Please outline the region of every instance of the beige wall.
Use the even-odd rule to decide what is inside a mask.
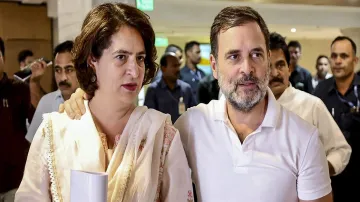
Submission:
[[[0,37],[5,41],[5,70],[11,78],[15,72],[19,70],[19,65],[17,61],[17,57],[19,52],[24,49],[28,49],[32,50],[37,58],[44,57],[50,61],[52,58],[52,44],[51,21],[47,16],[47,10],[45,5],[38,6],[32,5],[23,5],[12,2],[0,2]],[[50,67],[46,72],[41,82],[42,87],[48,92],[51,90],[52,72]]]
[[[299,64],[309,70],[312,74],[315,74],[316,70],[315,69],[316,58],[321,54],[329,56],[330,50],[331,39],[303,39],[291,38],[287,38],[287,43],[291,40],[297,40],[301,43],[302,47],[302,57]],[[210,41],[209,37],[168,37],[169,44],[175,44],[183,48],[184,48],[186,42],[188,42],[192,40],[195,40],[201,43],[210,43]],[[159,47],[157,48],[158,52],[158,61],[161,56],[164,53],[165,49],[164,47]]]

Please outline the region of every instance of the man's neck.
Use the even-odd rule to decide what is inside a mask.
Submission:
[[[241,142],[243,142],[247,136],[257,129],[261,124],[264,119],[267,108],[268,97],[267,96],[263,99],[249,112],[248,113],[242,112],[236,109],[235,109],[228,101],[226,105],[227,107],[227,113],[230,121],[238,135]]]
[[[196,71],[197,69],[196,65],[194,64],[189,60],[186,61],[186,66],[192,70],[192,71]]]
[[[176,86],[177,81],[176,80],[174,81],[170,79],[166,79],[164,76],[163,79],[165,83],[169,88],[169,89],[173,90]]]
[[[60,90],[63,100],[66,101],[69,99],[70,99],[71,95],[72,94],[68,94],[62,93]],[[74,91],[73,93],[75,93]]]
[[[335,78],[336,85],[337,89],[340,94],[345,95],[345,94],[348,90],[350,87],[355,76],[355,73],[353,73],[348,76],[344,78],[340,79],[341,78]]]
[[[289,70],[290,74],[296,69],[297,64],[290,64],[289,66]]]

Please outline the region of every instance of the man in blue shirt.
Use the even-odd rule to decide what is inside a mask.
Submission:
[[[290,54],[290,63],[289,67],[290,75],[289,81],[291,82],[292,86],[298,89],[306,92],[312,94],[314,89],[313,90],[312,81],[312,77],[309,71],[298,64],[301,56],[302,52],[301,44],[297,41],[290,41],[288,45],[289,50]]]
[[[191,41],[186,44],[185,47],[186,62],[185,66],[181,69],[180,74],[180,79],[185,82],[189,84],[191,87],[193,95],[197,103],[197,94],[199,82],[205,77],[205,73],[197,67],[201,60],[200,49],[200,45],[199,43],[195,41]]]
[[[175,122],[182,113],[187,109],[196,105],[195,99],[193,96],[192,91],[190,85],[178,79],[180,74],[180,67],[181,63],[175,53],[171,52],[167,52],[161,57],[160,63],[162,74],[161,79],[157,80],[151,84],[148,88],[146,93],[144,105],[146,106],[171,115],[172,122]]]
[[[44,113],[48,113],[58,111],[59,107],[65,100],[69,99],[71,95],[79,86],[74,66],[73,59],[71,52],[73,45],[73,41],[66,41],[56,46],[54,53],[54,70],[55,78],[58,88],[58,90],[45,95],[41,99],[38,105],[36,110],[32,121],[25,138],[31,143],[35,134],[43,119],[42,117]]]

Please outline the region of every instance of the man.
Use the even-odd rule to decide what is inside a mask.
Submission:
[[[285,40],[282,36],[276,33],[272,33],[270,36],[271,66],[271,72],[269,85],[275,97],[282,106],[298,115],[309,123],[318,128],[321,142],[323,143],[328,162],[329,170],[330,175],[336,175],[344,170],[350,158],[351,148],[345,139],[339,128],[324,104],[319,98],[294,88],[289,82],[289,77],[290,75],[288,66],[290,57]]]
[[[25,139],[26,129],[26,119],[31,120],[35,110],[32,104],[31,99],[32,94],[30,92],[32,89],[27,84],[10,79],[4,71],[5,51],[4,41],[0,37],[0,132],[0,162],[1,160],[0,169],[0,202],[10,202],[14,201],[14,195],[21,181],[29,147],[29,143]]]
[[[21,50],[23,51],[19,52],[18,57],[18,61],[20,66],[20,70],[24,70],[24,68],[28,65],[29,65],[34,62],[35,59],[34,56],[33,52],[30,50]]]
[[[205,78],[205,73],[200,69],[196,65],[199,64],[201,60],[200,49],[200,45],[199,43],[195,41],[191,41],[191,42],[186,43],[185,48],[186,62],[185,66],[181,69],[180,74],[180,79],[187,83],[191,86],[193,94],[193,95],[197,101],[197,95],[198,85],[200,81],[204,76]]]
[[[161,69],[162,73],[162,78],[152,83],[148,88],[146,93],[144,105],[151,108],[161,111],[161,112],[170,114],[173,122],[175,122],[181,114],[185,112],[185,110],[196,105],[192,92],[190,85],[180,80],[179,81],[180,69],[180,63],[178,58],[175,53],[171,52],[167,52],[161,57],[160,64]]]
[[[23,70],[29,65],[32,70],[32,74],[29,80],[26,80],[26,82],[32,90],[31,89],[32,97],[32,102],[34,107],[37,107],[37,105],[42,97],[46,94],[45,90],[41,87],[40,82],[41,79],[45,72],[45,70],[47,66],[45,62],[43,61],[35,61],[34,55],[32,51],[30,50],[22,50],[18,55],[18,60],[21,72]]]
[[[353,40],[345,36],[339,36],[332,41],[331,48],[331,56],[330,58],[333,77],[322,82],[318,85],[313,95],[320,97],[319,98],[323,101],[344,135],[346,139],[352,148],[352,154],[348,165],[342,173],[332,178],[332,184],[335,202],[357,201],[359,191],[358,186],[351,183],[352,182],[360,182],[360,177],[359,173],[360,167],[360,157],[359,153],[360,149],[360,138],[359,134],[360,128],[359,96],[360,80],[360,76],[355,74],[354,70],[358,62],[358,58],[356,55],[356,45]]]
[[[309,71],[299,65],[298,63],[302,53],[301,44],[297,41],[290,41],[288,45],[288,47],[290,54],[290,64],[289,68],[290,74],[291,74],[289,79],[293,87],[311,94],[312,93],[313,93],[312,81],[312,77]]]
[[[330,61],[328,57],[324,55],[319,55],[316,61],[316,69],[317,71],[315,77],[314,75],[312,82],[314,90],[315,89],[319,82],[323,81],[324,80],[332,77],[332,75],[333,74],[329,73],[330,65]]]
[[[42,114],[49,113],[58,110],[60,104],[69,99],[71,95],[79,86],[74,65],[72,56],[71,51],[74,45],[72,41],[65,41],[55,47],[54,56],[54,73],[56,82],[58,87],[57,91],[50,93],[44,96],[40,101],[31,124],[26,135],[26,139],[31,142],[36,132],[42,121]]]
[[[183,60],[183,50],[178,46],[174,44],[169,44],[171,45],[168,45],[165,51],[165,53],[169,53],[170,52],[175,53],[179,60],[180,64],[182,64]],[[153,80],[154,81],[160,80],[162,77],[162,73],[160,69],[159,69],[156,76]]]
[[[227,100],[214,100],[207,105],[201,104],[188,110],[176,121],[175,126],[179,130],[195,183],[199,201],[214,202],[222,201],[271,202],[293,202],[297,201],[328,202],[332,201],[330,179],[324,150],[318,135],[317,129],[283,107],[277,102],[268,86],[270,70],[270,56],[268,44],[269,34],[266,24],[259,14],[249,7],[229,7],[222,10],[216,17],[212,26],[210,39],[212,48],[210,59],[214,77],[218,80],[221,91],[225,96]]]

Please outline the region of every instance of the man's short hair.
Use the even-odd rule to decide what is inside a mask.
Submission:
[[[64,42],[59,44],[55,47],[53,57],[54,55],[54,59],[55,57],[58,53],[61,53],[70,52],[70,54],[74,46],[74,42],[69,40],[68,40]]]
[[[286,61],[289,66],[290,63],[290,54],[288,48],[288,47],[285,40],[286,38],[279,34],[275,32],[272,32],[270,35],[270,50],[277,50],[279,49],[283,51]]]
[[[293,40],[294,41],[290,41],[288,44],[288,47],[292,47],[299,48],[301,52],[302,48],[300,43],[298,42],[300,41]]]
[[[4,58],[5,54],[5,48],[3,39],[0,37],[0,50]]]
[[[265,40],[266,45],[266,49],[269,50],[269,31],[267,26],[265,22],[259,13],[250,7],[244,6],[233,6],[231,7],[227,7],[220,11],[220,12],[215,18],[211,28],[210,38],[211,46],[211,53],[216,59],[218,52],[218,36],[221,31],[225,31],[231,28],[244,25],[253,22],[257,23],[260,28]]]
[[[200,46],[200,43],[196,41],[191,41],[185,44],[185,53],[191,49],[195,46]]]
[[[167,46],[165,52],[172,52],[176,53],[176,51],[180,51],[182,54],[183,52],[182,48],[181,48],[178,46],[174,44],[171,44]]]
[[[21,62],[25,62],[25,61],[27,57],[31,57],[34,56],[33,52],[31,50],[25,49],[27,50],[23,50],[19,52],[18,56],[18,60],[19,64]]]
[[[340,41],[346,40],[350,42],[355,56],[357,52],[357,48],[355,43],[350,37],[344,36],[339,36],[337,37],[332,41],[331,46],[332,47],[335,42]]]

